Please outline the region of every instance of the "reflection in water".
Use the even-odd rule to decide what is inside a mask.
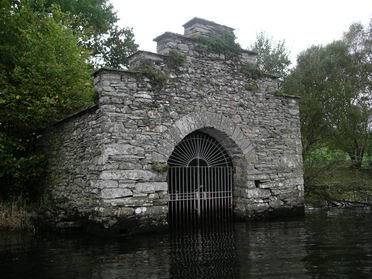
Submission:
[[[92,278],[96,279],[129,278],[351,278],[369,278],[372,271],[372,214],[353,212],[334,214],[311,214],[300,220],[234,224],[208,229],[204,228],[195,231],[135,236],[128,238],[105,240],[85,236],[61,237],[44,235],[36,237],[22,234],[0,234],[0,278],[70,278]]]
[[[221,224],[213,224],[213,228],[203,227],[185,232],[171,232],[170,241],[171,252],[170,256],[171,260],[171,266],[170,270],[171,278],[238,278],[239,271],[234,229],[234,223],[225,223]]]

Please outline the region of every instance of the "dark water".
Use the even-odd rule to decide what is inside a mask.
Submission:
[[[105,278],[283,278],[372,278],[372,213],[349,211],[339,212],[335,211],[327,213],[312,213],[301,219],[287,221],[263,222],[248,224],[241,223],[209,231],[180,234],[158,234],[116,239],[100,239],[83,236],[40,236],[0,234],[0,278]]]

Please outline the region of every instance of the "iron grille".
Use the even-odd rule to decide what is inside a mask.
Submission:
[[[233,170],[232,163],[230,158],[222,146],[213,138],[201,132],[194,132],[188,136],[178,144],[169,159],[168,183],[169,187],[169,224],[176,226],[180,226],[194,224],[232,219],[232,198]]]

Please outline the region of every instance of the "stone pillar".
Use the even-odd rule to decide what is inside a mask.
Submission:
[[[233,28],[219,24],[218,24],[214,22],[199,18],[195,17],[183,25],[184,29],[184,36],[191,38],[206,37],[218,37],[229,36],[234,37]]]

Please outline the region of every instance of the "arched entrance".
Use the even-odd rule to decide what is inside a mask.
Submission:
[[[198,130],[186,136],[175,148],[168,160],[169,213],[168,218],[169,224],[175,226],[205,223],[226,220],[231,220],[233,213],[233,195],[232,191],[233,185],[233,166],[231,158],[223,147],[216,139]]]

